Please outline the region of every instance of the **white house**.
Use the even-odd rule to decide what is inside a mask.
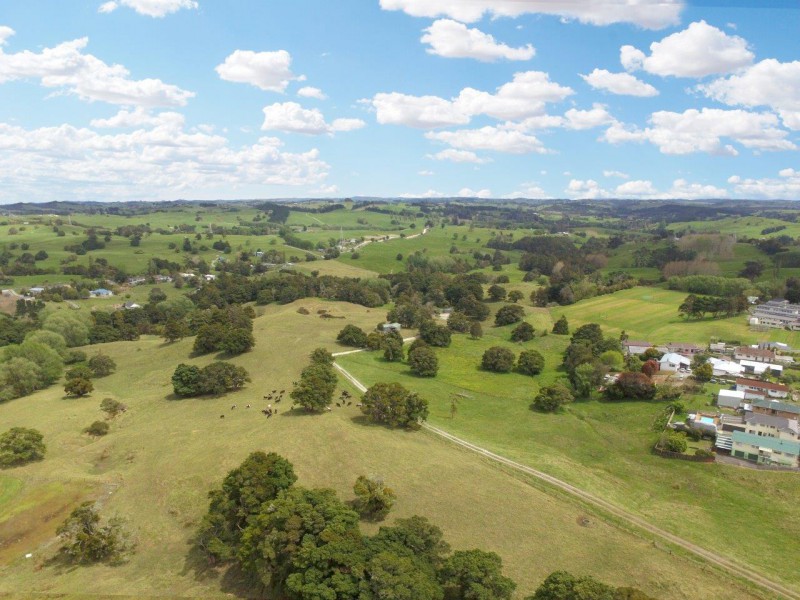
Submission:
[[[780,376],[783,372],[783,366],[769,363],[747,360],[740,360],[740,365],[742,366],[744,374],[752,374],[759,376],[766,372],[768,372],[775,376]]]
[[[738,378],[736,381],[736,389],[747,393],[752,391],[762,393],[772,398],[788,398],[790,390],[786,385],[779,384],[744,378]]]
[[[719,391],[717,399],[717,405],[721,408],[739,409],[745,401],[745,392],[743,391],[723,389]]]
[[[661,371],[669,371],[674,372],[684,368],[688,369],[691,364],[691,359],[676,353],[666,353],[659,361]]]
[[[737,360],[744,360],[762,362],[769,362],[775,359],[775,353],[773,350],[756,346],[740,346],[735,349],[734,356]]]
[[[744,372],[744,368],[736,362],[712,357],[708,359],[708,363],[711,364],[713,376],[718,377],[726,377],[724,376],[738,377]]]

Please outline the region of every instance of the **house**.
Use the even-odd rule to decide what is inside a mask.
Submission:
[[[780,342],[762,342],[758,344],[758,348],[763,348],[771,350],[775,352],[792,352],[792,348],[788,344]]]
[[[630,340],[626,340],[622,342],[623,349],[626,355],[639,354],[643,354],[645,351],[654,346],[650,343],[645,341]]]
[[[712,357],[708,359],[708,363],[712,366],[712,374],[716,377],[738,377],[744,372],[744,368],[736,362]]]
[[[141,308],[141,307],[142,306],[137,303],[133,302],[127,302],[122,305],[125,310],[129,310]]]
[[[212,274],[205,274],[204,277],[207,282],[210,282],[215,280],[216,279],[216,275]]]
[[[103,288],[98,288],[90,291],[90,297],[109,297],[113,296],[113,292],[107,289]]]
[[[787,328],[792,330],[796,330],[800,329],[800,304],[793,304],[781,299],[782,300],[771,300],[755,307],[752,314],[753,318],[758,319],[758,324],[769,327],[776,328]]]
[[[783,366],[769,363],[746,360],[740,360],[740,364],[745,374],[760,376],[766,372],[767,373],[776,376],[781,376],[783,372]]]
[[[745,378],[736,378],[736,389],[742,391],[748,392],[750,391],[761,392],[772,398],[788,398],[790,390],[787,386],[780,384]]]
[[[127,279],[127,283],[132,286],[135,286],[145,284],[147,280],[145,277],[138,276],[136,277],[131,277]]]
[[[670,342],[666,344],[666,348],[669,353],[674,353],[690,357],[703,352],[703,349],[696,345],[690,343]]]
[[[744,360],[769,363],[775,359],[775,352],[772,350],[764,348],[747,346],[740,346],[735,349],[734,354],[734,358],[738,360]]]
[[[173,279],[171,276],[163,275],[157,275],[155,276],[154,277],[154,281],[160,283],[168,283],[173,281]]]
[[[800,405],[796,405],[778,401],[770,400],[760,400],[752,403],[752,412],[791,419],[796,419],[800,418]]]
[[[29,288],[29,293],[32,295],[38,295],[46,291],[44,287],[31,287],[33,288]]]
[[[757,435],[797,441],[800,434],[800,426],[797,419],[790,419],[759,413],[747,412],[744,419],[745,425],[745,432]]]
[[[717,398],[717,407],[738,410],[745,401],[745,391],[730,390],[724,389],[719,391]]]
[[[668,371],[675,372],[681,369],[688,369],[691,364],[691,360],[677,353],[668,353],[661,357],[659,363],[661,371]]]
[[[791,467],[798,467],[800,454],[800,442],[798,442],[763,436],[743,432],[735,431],[731,433],[732,443],[731,454],[735,457],[765,465],[775,465]]]
[[[401,323],[385,323],[381,325],[381,331],[384,333],[388,333],[393,331],[398,332],[401,330]]]

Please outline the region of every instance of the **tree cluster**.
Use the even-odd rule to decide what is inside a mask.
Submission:
[[[193,397],[207,395],[220,395],[240,389],[251,380],[247,371],[242,367],[223,361],[216,361],[202,368],[181,363],[176,368],[172,376],[172,384],[175,395],[182,397]]]
[[[253,313],[240,306],[228,306],[223,309],[219,309],[215,307],[194,313],[190,316],[190,329],[197,331],[193,347],[193,353],[198,355],[218,351],[231,355],[236,355],[249,351],[255,344],[252,321]]]
[[[734,316],[746,311],[748,306],[747,300],[745,296],[739,295],[728,297],[706,296],[700,296],[691,294],[684,299],[678,309],[678,314],[686,318],[703,318],[707,313],[711,313],[713,318]]]

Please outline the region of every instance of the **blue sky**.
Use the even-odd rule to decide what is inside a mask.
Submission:
[[[684,2],[680,0],[301,0],[290,1],[222,0],[4,0],[0,8],[0,204],[20,201],[383,196],[474,196],[500,198],[800,198],[800,9],[797,2]]]

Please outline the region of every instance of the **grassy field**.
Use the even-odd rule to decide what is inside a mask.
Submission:
[[[405,364],[385,362],[377,353],[359,353],[338,358],[340,363],[367,386],[380,381],[399,381],[430,400],[432,423],[491,450],[557,476],[638,513],[659,526],[720,553],[753,565],[800,590],[800,576],[795,567],[796,545],[800,529],[800,513],[794,500],[800,493],[800,479],[795,474],[766,473],[715,465],[705,465],[662,459],[648,453],[657,435],[650,430],[653,420],[663,409],[663,403],[635,402],[612,404],[597,400],[576,402],[559,415],[545,415],[530,411],[530,403],[540,387],[564,375],[556,369],[568,338],[550,335],[519,345],[508,342],[511,327],[498,328],[484,327],[484,336],[479,342],[462,335],[454,336],[452,347],[436,351],[440,359],[440,372],[435,379],[414,378]],[[499,375],[479,370],[481,353],[492,345],[537,349],[546,357],[546,371],[534,379],[514,373]],[[654,309],[648,300],[637,316],[635,300],[642,290],[621,293],[626,302],[618,317],[627,330],[659,342],[657,329],[644,329],[644,317]],[[574,311],[583,307],[585,320],[599,322],[613,334],[616,323],[605,312],[591,309],[589,301],[564,309],[573,329],[581,323]],[[529,309],[529,320],[537,329],[552,322],[545,309]],[[689,327],[685,326],[666,339],[693,341]],[[709,394],[689,400],[691,408],[708,407]],[[458,399],[456,416],[451,419],[451,401],[455,394]],[[617,295],[601,299],[611,303]]]
[[[796,347],[800,346],[800,333],[771,328],[766,332],[750,331],[746,315],[720,319],[686,320],[678,316],[678,307],[688,293],[647,287],[638,287],[612,294],[593,298],[568,306],[553,308],[551,312],[556,320],[562,313],[566,316],[572,329],[586,323],[595,322],[600,324],[609,335],[617,335],[624,330],[631,339],[644,340],[658,345],[669,342],[690,342],[705,346],[713,337],[722,340],[738,340],[744,343],[755,343],[761,341],[781,341]]]
[[[43,462],[0,472],[0,593],[15,597],[48,594],[64,597],[99,596],[228,597],[236,591],[223,576],[200,572],[189,556],[189,539],[206,507],[206,492],[253,450],[278,451],[294,462],[302,485],[333,487],[344,500],[352,497],[351,486],[358,474],[380,473],[400,497],[391,518],[423,514],[442,527],[454,548],[480,547],[500,552],[509,575],[519,583],[519,597],[532,592],[544,576],[557,568],[594,575],[611,583],[635,585],[660,598],[752,598],[758,596],[723,577],[644,539],[616,528],[570,500],[546,494],[473,455],[457,449],[424,432],[410,433],[366,425],[354,406],[318,416],[288,414],[285,400],[278,415],[268,420],[259,413],[265,391],[290,388],[311,349],[319,345],[334,349],[335,333],[347,322],[370,328],[384,312],[346,304],[304,300],[290,305],[261,308],[255,326],[257,349],[234,360],[249,370],[255,381],[236,395],[212,399],[172,400],[169,377],[178,362],[205,364],[214,357],[188,359],[191,339],[169,345],[156,338],[105,345],[101,348],[118,362],[118,373],[96,381],[96,391],[86,399],[65,399],[59,386],[0,405],[0,422],[7,426],[31,426],[43,431],[49,452]],[[62,570],[48,565],[55,528],[72,507],[86,499],[102,499],[102,513],[124,515],[138,542],[138,551],[128,564],[114,568],[101,566]],[[110,435],[93,441],[80,431],[100,416],[99,401],[106,396],[125,401],[130,410],[113,421]],[[455,423],[474,421],[473,410],[491,410],[491,405],[516,405],[514,399],[484,397],[492,401],[484,407],[463,404]],[[434,421],[444,422],[446,396],[434,403]],[[323,307],[346,319],[317,319],[316,311]],[[477,372],[470,383],[477,386],[485,376]],[[539,340],[559,347],[556,336]],[[296,313],[301,306],[311,311],[307,316]],[[539,312],[535,318],[547,321],[548,315]]]
[[[756,216],[745,216],[743,217],[730,217],[718,220],[706,221],[675,222],[668,225],[667,229],[674,231],[689,230],[696,233],[709,232],[719,232],[735,234],[741,237],[767,238],[785,235],[796,237],[800,234],[800,224],[775,219]],[[777,226],[784,226],[783,230],[762,235],[761,230]]]

